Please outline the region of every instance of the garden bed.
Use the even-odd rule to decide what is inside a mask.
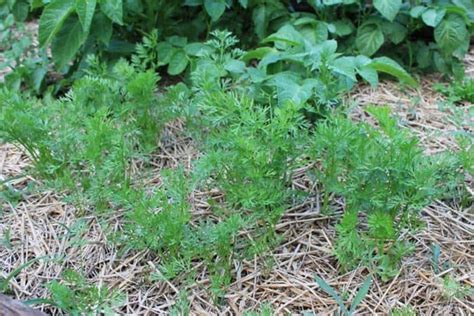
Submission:
[[[150,251],[135,252],[119,250],[109,242],[109,237],[123,226],[122,215],[119,211],[104,222],[104,218],[76,208],[63,197],[52,191],[31,191],[36,193],[18,196],[16,205],[4,203],[0,220],[0,236],[10,236],[0,247],[0,271],[4,277],[15,269],[33,259],[38,258],[11,280],[10,286],[16,299],[27,300],[49,296],[45,284],[60,277],[65,269],[81,270],[90,284],[103,285],[120,292],[116,311],[125,314],[164,314],[178,304],[187,304],[182,293],[187,297],[192,315],[239,315],[247,311],[262,310],[268,305],[275,314],[301,314],[305,311],[311,311],[318,315],[334,314],[339,309],[335,301],[325,293],[315,281],[316,274],[351,300],[369,272],[362,267],[341,275],[337,267],[338,263],[333,254],[334,226],[345,205],[342,200],[332,200],[333,214],[325,216],[321,211],[319,192],[311,186],[302,168],[294,173],[293,186],[311,193],[304,202],[287,210],[277,225],[282,240],[272,253],[265,253],[251,261],[234,262],[233,282],[227,290],[221,305],[217,305],[206,289],[210,281],[205,267],[196,261],[197,278],[194,283],[179,277],[172,281],[161,281],[159,268],[160,258]],[[415,252],[403,259],[402,267],[396,277],[384,283],[376,278],[366,297],[357,310],[358,314],[388,314],[395,309],[410,306],[420,315],[469,315],[474,313],[472,297],[462,300],[448,294],[450,277],[457,281],[450,284],[473,286],[474,256],[473,248],[474,216],[472,207],[463,208],[437,201],[423,210],[422,217],[425,228],[406,237],[416,245]],[[432,90],[432,85],[440,78],[426,77],[418,90],[405,89],[401,92],[399,84],[384,81],[376,89],[362,84],[346,98],[356,105],[349,111],[355,120],[367,120],[363,106],[370,104],[389,105],[402,126],[408,129],[420,139],[426,154],[458,149],[451,135],[459,128],[452,120],[465,120],[460,124],[464,129],[472,132],[472,104],[462,104],[455,108],[439,109],[444,97]],[[182,132],[184,124],[181,120],[166,125],[160,151],[153,155],[151,161],[157,172],[146,177],[150,187],[160,185],[160,169],[181,165],[191,169],[191,160],[199,155],[192,141]],[[25,154],[10,144],[0,146],[0,180],[16,177],[10,184],[14,192],[40,182],[24,173],[30,162]],[[219,199],[219,191],[193,192],[191,198],[193,220],[197,221],[209,211],[209,199]],[[474,74],[474,54],[472,50],[466,60],[468,77]],[[39,304],[37,308],[53,315],[59,313],[55,308]],[[433,250],[439,245],[440,256],[435,264]],[[472,194],[472,179],[466,179],[466,185]],[[436,264],[447,267],[436,274]]]

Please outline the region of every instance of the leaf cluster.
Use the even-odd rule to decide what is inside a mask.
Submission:
[[[370,266],[375,264],[376,269],[383,279],[392,278],[398,271],[398,265],[402,257],[410,251],[411,247],[407,241],[401,238],[403,230],[419,228],[418,213],[435,198],[444,198],[449,190],[463,184],[462,161],[456,157],[436,156],[427,156],[423,153],[416,140],[404,131],[399,129],[395,120],[390,117],[388,108],[380,107],[372,107],[367,110],[377,121],[380,128],[375,128],[365,123],[355,123],[344,117],[335,117],[318,125],[310,154],[319,164],[315,171],[315,177],[325,190],[324,206],[328,208],[329,194],[345,198],[345,214],[337,227],[336,256],[344,269],[350,269],[362,263]]]

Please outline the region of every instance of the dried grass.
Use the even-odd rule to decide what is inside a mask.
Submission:
[[[352,298],[369,272],[363,267],[342,275],[332,254],[335,217],[322,216],[319,211],[318,194],[310,187],[302,169],[295,173],[294,186],[312,192],[315,198],[288,210],[278,225],[278,230],[284,241],[273,251],[251,261],[235,262],[235,280],[228,290],[223,306],[215,306],[207,290],[209,279],[204,267],[196,263],[197,279],[195,285],[186,285],[179,279],[172,282],[153,281],[150,277],[161,260],[150,252],[119,252],[107,239],[110,234],[120,229],[123,222],[119,211],[105,226],[101,217],[91,215],[80,218],[81,211],[62,201],[62,197],[54,192],[42,191],[25,196],[18,205],[3,203],[3,213],[0,217],[0,237],[9,229],[11,233],[11,249],[0,244],[0,275],[5,276],[17,267],[35,257],[50,256],[55,260],[41,260],[25,269],[10,283],[17,299],[29,299],[48,296],[44,285],[52,280],[57,279],[67,267],[83,272],[92,283],[106,285],[128,295],[120,314],[149,315],[166,314],[177,299],[179,290],[186,288],[193,315],[242,315],[244,311],[257,308],[266,303],[271,305],[278,314],[300,314],[304,311],[312,311],[318,315],[332,315],[337,309],[335,302],[322,291],[314,280],[315,273],[342,292],[347,292]],[[471,298],[463,301],[456,299],[449,301],[443,297],[440,277],[432,270],[432,245],[437,244],[441,247],[441,263],[449,261],[453,267],[441,274],[452,273],[461,284],[474,285],[473,210],[445,204],[439,201],[424,209],[422,216],[427,227],[422,231],[408,236],[416,245],[416,251],[405,259],[398,275],[386,284],[376,280],[358,310],[361,315],[387,315],[393,308],[412,305],[419,315],[474,315],[474,304]],[[423,78],[420,89],[401,91],[397,83],[385,82],[377,90],[362,85],[348,98],[360,104],[352,110],[354,118],[366,119],[363,109],[366,104],[389,104],[405,125],[415,133],[428,153],[457,149],[451,133],[458,128],[451,120],[452,112],[438,110],[438,103],[443,98],[432,90],[433,77]],[[161,151],[151,162],[157,174],[149,179],[149,186],[160,184],[159,170],[165,167],[174,167],[181,163],[190,168],[191,161],[197,154],[190,140],[182,136],[182,122],[177,122],[167,127]],[[0,146],[0,176],[4,178],[19,177],[10,183],[18,189],[37,181],[25,174],[29,161],[23,152],[8,144]],[[219,192],[195,192],[191,198],[195,219],[208,212],[208,196],[218,197]],[[468,75],[474,74],[474,52],[467,57]],[[51,314],[58,314],[57,310],[48,306],[38,307]],[[464,128],[472,130],[472,119],[467,116]],[[72,233],[66,228],[77,227],[81,220],[84,225]],[[342,201],[334,201],[334,207],[343,210]],[[464,104],[466,115],[471,104]]]

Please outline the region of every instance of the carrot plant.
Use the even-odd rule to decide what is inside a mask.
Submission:
[[[404,231],[419,228],[419,214],[423,208],[437,198],[443,198],[450,189],[462,185],[463,180],[462,161],[456,156],[425,156],[416,139],[405,131],[398,128],[395,120],[390,117],[389,109],[384,107],[372,107],[367,110],[377,121],[380,128],[375,128],[365,123],[355,123],[347,118],[336,116],[320,124],[316,129],[310,155],[320,164],[315,170],[316,178],[324,188],[326,205],[330,194],[343,197],[345,201],[345,212],[337,228],[335,254],[343,269],[350,269],[361,263],[374,267],[383,280],[396,276],[401,259],[413,249],[409,241],[402,237]]]
[[[108,78],[100,77],[86,77],[76,82],[72,90],[60,100],[39,100],[24,98],[13,92],[3,89],[0,94],[0,137],[4,140],[18,145],[25,149],[34,162],[35,170],[40,176],[50,180],[52,184],[71,192],[85,195],[86,204],[105,209],[115,193],[130,186],[131,177],[129,166],[132,159],[143,153],[149,152],[156,147],[160,131],[168,116],[163,109],[157,106],[154,92],[158,77],[150,72],[137,72],[125,62],[119,62]]]

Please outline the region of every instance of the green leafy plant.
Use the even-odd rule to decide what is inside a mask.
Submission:
[[[129,188],[131,177],[129,170],[129,164],[134,156],[154,150],[163,124],[170,117],[165,109],[156,106],[155,86],[158,78],[153,72],[138,72],[125,62],[120,62],[115,67],[109,78],[87,77],[76,82],[73,88],[64,99],[42,101],[21,97],[13,92],[5,90],[0,91],[0,137],[25,149],[33,160],[36,173],[50,180],[50,184],[74,194],[85,195],[85,203],[102,209],[107,207],[115,194]]]
[[[87,281],[82,275],[75,271],[71,270],[67,270],[63,273],[61,282],[53,281],[47,285],[51,295],[50,299],[41,300],[42,303],[47,303],[58,307],[61,311],[71,315],[82,315],[86,314],[90,315],[94,314],[109,315],[114,315],[116,308],[120,307],[123,302],[123,298],[118,292],[110,290],[103,286],[99,286],[89,285]]]
[[[323,207],[328,208],[328,195],[333,194],[344,197],[346,205],[344,215],[336,228],[337,234],[335,253],[343,269],[353,268],[360,263],[371,265],[375,264],[376,271],[385,281],[398,273],[398,266],[401,259],[413,249],[407,241],[400,239],[401,232],[407,229],[413,230],[419,227],[417,215],[422,208],[438,197],[443,197],[445,192],[451,187],[448,183],[458,186],[462,183],[462,173],[459,168],[460,163],[457,159],[451,160],[441,156],[428,157],[423,154],[416,141],[404,131],[399,129],[395,120],[390,117],[389,108],[379,107],[372,107],[367,110],[377,119],[380,129],[376,129],[364,123],[355,123],[346,118],[336,117],[319,125],[316,130],[312,152],[312,157],[319,162],[315,177],[325,190]],[[367,229],[360,229],[361,213],[366,214]]]
[[[412,306],[409,305],[404,307],[392,309],[390,312],[390,315],[393,316],[416,316],[417,314],[415,310]]]
[[[450,274],[447,275],[442,278],[442,294],[446,299],[450,301],[454,299],[454,298],[463,299],[466,297],[472,296],[474,294],[474,290],[472,286],[466,285],[461,284],[457,279]]]
[[[338,295],[335,289],[331,287],[328,283],[318,276],[316,276],[315,279],[321,289],[331,296],[335,300],[339,307],[338,315],[342,315],[346,316],[355,315],[356,310],[358,305],[362,302],[364,298],[368,293],[370,289],[372,283],[372,279],[370,276],[365,280],[352,300],[349,310],[346,305],[346,304],[339,294]]]
[[[467,102],[474,103],[474,79],[470,78],[466,78],[462,80],[455,80],[451,83],[447,85],[437,84],[434,86],[436,90],[446,96],[448,102],[453,103]]]
[[[172,36],[163,41],[159,41],[158,30],[154,30],[150,34],[143,37],[142,43],[137,44],[135,54],[131,56],[132,63],[135,67],[144,71],[151,69],[157,70],[160,67],[167,66],[167,73],[173,76],[181,74],[187,69],[190,64],[191,58],[198,56],[209,50],[209,47],[202,43],[197,42],[193,43],[188,43],[187,37],[177,36]]]
[[[326,107],[340,103],[341,94],[349,91],[358,80],[357,77],[362,78],[374,86],[378,84],[379,73],[386,73],[409,85],[416,86],[416,81],[398,64],[392,59],[385,57],[371,59],[363,55],[355,56],[343,56],[337,52],[338,44],[335,40],[330,40],[328,34],[327,27],[324,23],[309,17],[303,17],[281,27],[277,32],[264,39],[263,42],[272,45],[260,47],[245,54],[242,59],[247,62],[258,60],[257,68],[247,68],[247,76],[254,84],[273,89],[276,93],[278,104],[290,99],[297,103],[314,102],[315,108]]]
[[[18,10],[24,10],[23,4],[27,2],[17,1],[9,8],[8,3],[12,1],[7,1],[4,8],[5,12],[0,11],[0,50],[2,53],[2,58],[0,61],[0,69],[6,72],[3,79],[0,83],[0,87],[5,86],[14,90],[30,90],[37,94],[44,92],[46,85],[46,78],[49,60],[45,50],[40,50],[34,47],[32,38],[33,36],[23,21],[24,17]],[[27,4],[26,10],[29,9]]]

